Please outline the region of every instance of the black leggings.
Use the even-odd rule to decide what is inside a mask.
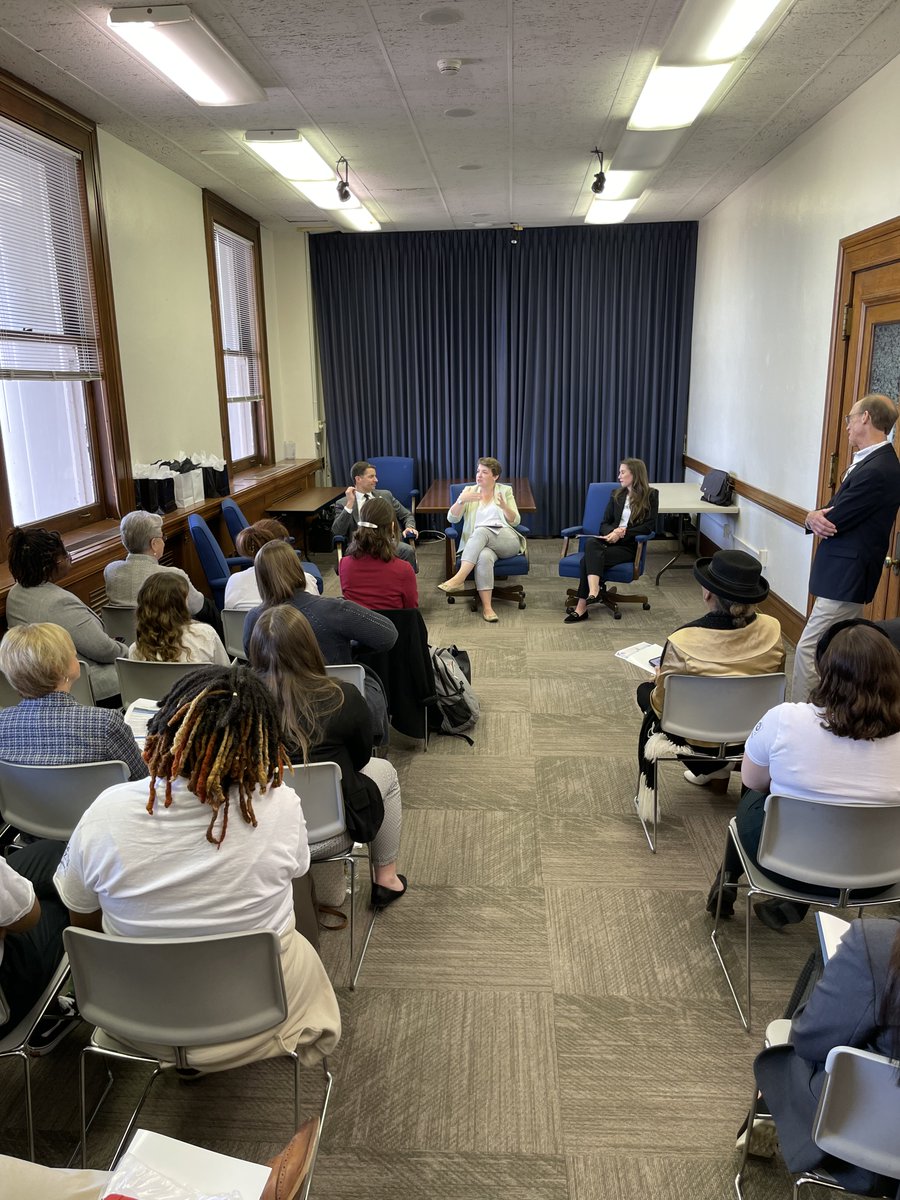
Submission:
[[[588,575],[597,575],[602,580],[605,570],[619,564],[633,562],[635,555],[635,544],[632,539],[625,539],[621,542],[610,544],[593,537],[586,542],[580,569],[580,581],[577,595],[581,599],[586,599],[589,594]]]

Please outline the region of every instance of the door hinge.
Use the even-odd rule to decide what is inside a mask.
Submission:
[[[851,304],[846,304],[843,311],[842,326],[842,340],[849,340],[852,321],[852,314],[853,310]]]
[[[831,454],[829,470],[829,488],[833,494],[837,484],[837,474],[839,454],[835,452]]]

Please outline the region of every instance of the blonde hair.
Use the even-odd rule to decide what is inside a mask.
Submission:
[[[16,691],[25,699],[35,699],[56,691],[60,683],[66,681],[72,660],[76,655],[74,643],[68,631],[54,623],[31,623],[11,628],[0,643],[0,668]]]

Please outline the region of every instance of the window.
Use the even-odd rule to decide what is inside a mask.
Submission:
[[[93,125],[7,76],[0,75],[0,446],[4,469],[0,483],[0,525],[52,522],[58,529],[71,529],[119,512],[119,496],[129,497],[128,458],[112,312],[102,248]]]
[[[204,208],[210,271],[210,282],[214,324],[223,437],[227,457],[235,468],[271,461],[272,431],[265,343],[259,227],[257,223],[209,193],[204,191]]]

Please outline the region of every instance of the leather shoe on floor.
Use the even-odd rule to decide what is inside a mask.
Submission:
[[[499,620],[498,616],[494,613],[484,613],[483,611],[482,615],[485,622],[490,623],[497,623]]]
[[[808,905],[786,900],[771,898],[754,904],[754,912],[757,918],[767,927],[774,930],[780,930],[789,925],[801,922],[804,918],[808,910]]]
[[[601,602],[601,595],[599,594],[595,596],[588,595],[585,602],[589,605],[597,604]]]
[[[730,875],[726,875],[725,885],[723,889],[720,916],[727,919],[733,917],[738,890]],[[718,902],[718,893],[721,875],[721,868],[715,878],[707,896],[706,907],[706,912],[715,916]]]
[[[450,581],[444,581],[436,586],[446,594],[456,594],[465,590],[465,583],[452,584]]]
[[[373,908],[382,908],[392,903],[404,895],[407,889],[407,878],[401,874],[398,873],[397,877],[403,885],[402,890],[396,891],[377,884],[372,883],[371,896],[371,903]]]
[[[314,1117],[305,1122],[280,1154],[268,1164],[272,1170],[260,1200],[293,1200],[299,1194],[307,1175],[315,1153],[317,1132],[319,1127],[319,1117]]]
[[[564,623],[570,624],[583,622],[589,620],[589,615],[587,611],[580,615],[573,610],[571,613],[564,618]]]

